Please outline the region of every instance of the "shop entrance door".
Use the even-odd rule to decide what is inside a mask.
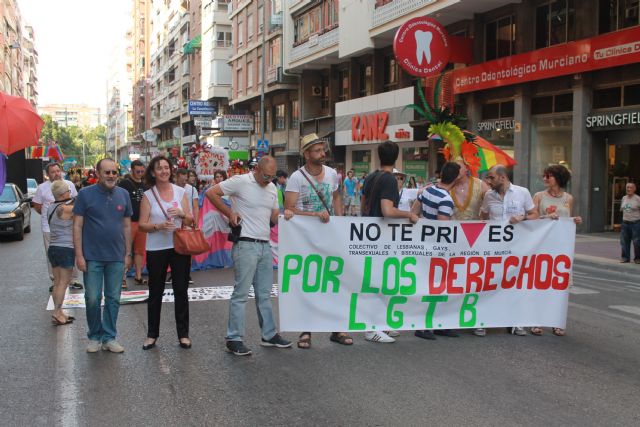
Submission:
[[[622,215],[620,211],[620,203],[622,198],[625,194],[625,187],[628,182],[640,182],[640,131],[636,130],[607,131],[607,168],[608,172],[607,176],[606,227],[607,230],[619,230],[622,219]]]

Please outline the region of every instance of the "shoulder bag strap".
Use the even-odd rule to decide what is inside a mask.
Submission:
[[[170,218],[163,207],[161,202],[155,190],[155,186],[151,188],[152,193],[165,217],[168,219],[166,220],[170,220]]]
[[[57,203],[55,207],[51,213],[48,217],[48,222],[50,225],[51,221],[51,220],[56,211],[62,204],[63,203]]]
[[[305,172],[304,171],[302,167],[298,169],[301,173],[309,183],[310,185],[314,190],[323,204],[328,213],[331,214],[331,211],[323,195],[319,192],[317,188],[312,182]]]

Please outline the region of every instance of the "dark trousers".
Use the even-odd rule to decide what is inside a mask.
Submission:
[[[148,338],[158,338],[161,315],[162,299],[165,288],[167,269],[170,265],[175,305],[175,318],[178,338],[189,338],[189,332],[188,277],[190,270],[190,256],[177,254],[173,248],[155,251],[147,251],[146,263],[149,274],[149,295],[147,308],[148,314]]]

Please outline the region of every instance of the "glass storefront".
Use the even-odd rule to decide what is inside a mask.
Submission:
[[[496,128],[498,129],[486,130],[482,130],[477,132],[479,136],[485,139],[489,142],[499,148],[512,158],[514,158],[514,129],[504,129]]]
[[[407,174],[409,177],[413,177],[419,182],[426,182],[428,178],[428,165],[429,155],[428,157],[429,148],[424,146],[420,147],[414,147],[402,148],[402,164],[403,172]]]
[[[529,189],[532,195],[544,189],[542,178],[542,174],[545,168],[551,165],[558,164],[564,165],[571,170],[572,142],[572,115],[555,115],[553,116],[533,116],[531,119],[531,146],[529,159],[530,165],[530,170]],[[571,191],[571,182],[566,190]]]
[[[351,168],[355,170],[356,176],[359,176],[363,173],[367,174],[370,172],[371,158],[372,152],[369,150],[353,150],[352,153],[352,159]]]

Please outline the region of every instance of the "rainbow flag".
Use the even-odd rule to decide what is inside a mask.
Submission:
[[[497,164],[500,164],[509,167],[516,165],[516,161],[503,151],[483,138],[477,135],[474,135],[475,138],[473,142],[478,147],[478,155],[481,161],[481,165],[478,172],[485,172]]]

